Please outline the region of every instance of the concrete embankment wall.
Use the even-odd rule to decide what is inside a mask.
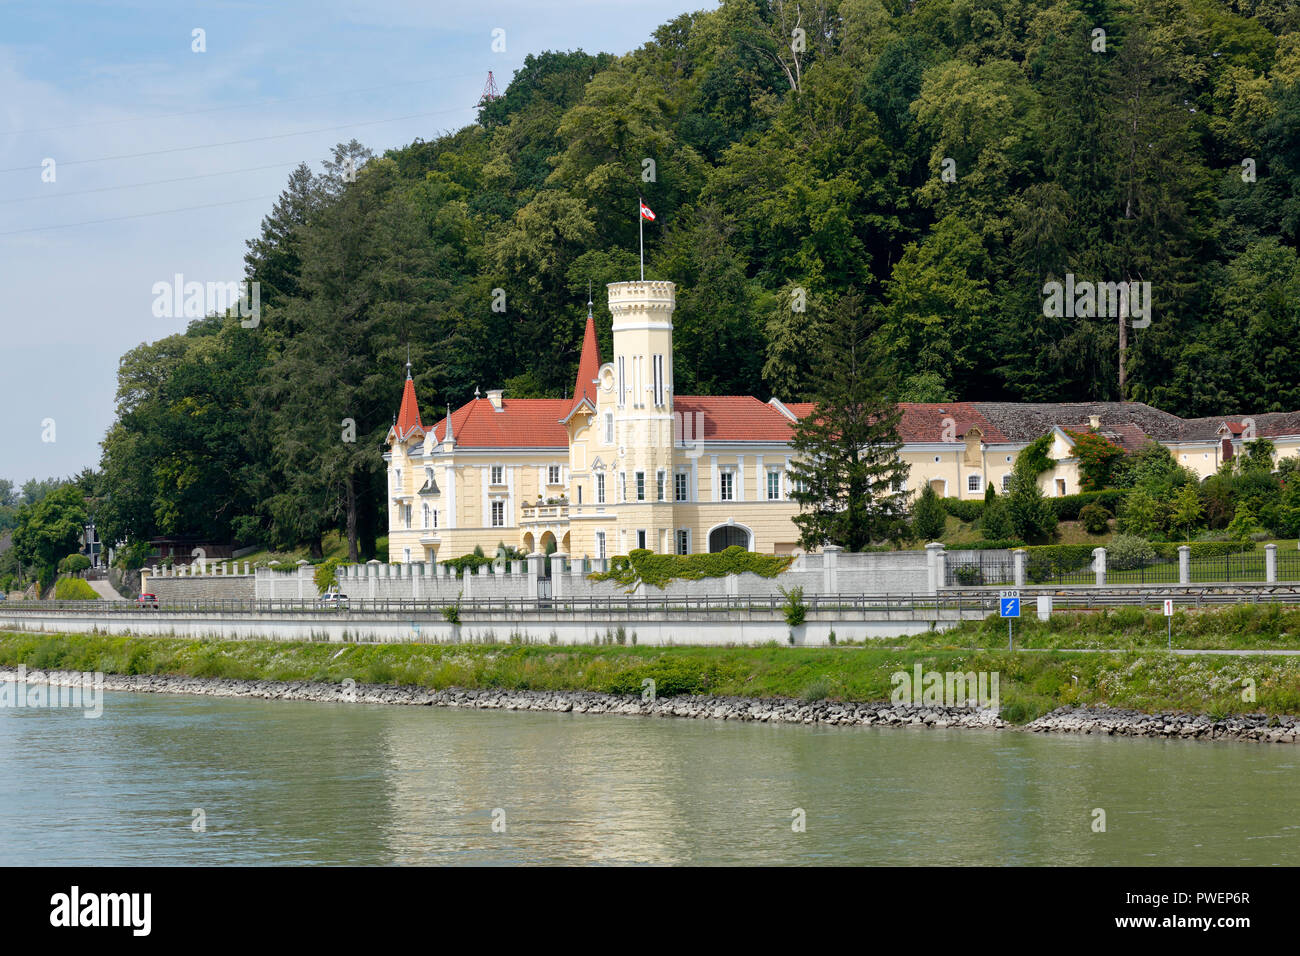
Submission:
[[[339,588],[353,599],[454,603],[460,599],[533,599],[539,595],[539,584],[555,597],[598,598],[622,597],[627,589],[616,582],[590,580],[591,573],[608,569],[608,561],[536,556],[456,577],[446,566],[423,563],[350,565],[340,568],[336,576]],[[849,554],[830,548],[824,553],[800,555],[787,571],[771,579],[748,573],[712,578],[670,581],[663,589],[647,588],[633,593],[674,598],[781,596],[781,589],[803,588],[805,596],[841,594],[934,594],[936,556],[925,551]],[[254,569],[228,562],[205,562],[146,574],[144,588],[165,601],[220,600],[308,600],[317,596],[313,567],[304,564],[290,570]]]
[[[93,612],[41,610],[0,606],[0,629],[34,631],[229,639],[312,640],[336,642],[438,642],[591,644],[616,639],[621,627],[625,643],[643,645],[706,645],[787,643],[792,631],[778,611],[725,611],[691,614],[678,611],[637,610],[631,613],[609,610],[577,611],[462,611],[459,626],[445,621],[439,613],[413,612],[402,613],[330,611],[216,613],[133,610],[109,614]],[[981,619],[986,612],[975,610],[896,609],[892,610],[809,612],[806,622],[793,630],[796,645],[825,645],[834,631],[837,641],[886,639],[950,628],[961,619]]]

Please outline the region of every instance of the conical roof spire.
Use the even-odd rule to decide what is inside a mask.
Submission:
[[[589,291],[588,313],[573,400],[575,404],[579,402],[585,397],[595,405],[595,381],[599,373],[600,360],[591,300]]]
[[[403,441],[418,428],[421,432],[425,429],[421,420],[415,388],[411,372],[411,364],[408,357],[406,368],[407,376],[404,385],[402,398],[395,426],[398,440]]]

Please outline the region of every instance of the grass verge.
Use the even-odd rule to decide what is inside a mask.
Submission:
[[[393,644],[373,645],[0,633],[0,665],[110,673],[335,682],[350,678],[360,683],[518,690],[584,690],[621,694],[640,694],[644,678],[653,679],[659,696],[689,694],[867,701],[889,700],[893,674],[921,665],[923,670],[998,673],[1003,719],[1023,723],[1060,706],[1108,705],[1145,711],[1178,710],[1220,717],[1235,713],[1300,714],[1300,658],[1228,657],[1182,657],[1159,653],[1009,653],[1004,650],[947,648],[631,647],[584,647]],[[1242,700],[1244,682],[1253,681],[1255,701]]]

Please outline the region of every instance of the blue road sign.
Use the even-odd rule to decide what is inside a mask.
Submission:
[[[1018,592],[1002,592],[1000,596],[1000,616],[1004,618],[1018,618],[1020,615],[1020,598]]]

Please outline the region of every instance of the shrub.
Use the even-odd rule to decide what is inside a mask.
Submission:
[[[982,529],[986,539],[997,540],[1004,540],[1013,538],[1015,534],[1006,498],[997,496],[990,485],[989,490],[990,494],[986,495],[982,518]]]
[[[1157,553],[1153,545],[1145,539],[1126,534],[1118,534],[1112,540],[1107,548],[1107,568],[1115,570],[1128,570],[1153,563],[1156,559]]]
[[[1036,480],[1018,473],[1013,475],[1008,502],[1010,518],[1016,536],[1027,541],[1045,541],[1054,533],[1057,523],[1056,514],[1043,495]]]
[[[1027,548],[1026,573],[1031,582],[1039,583],[1049,578],[1088,567],[1093,557],[1093,547],[1089,545],[1047,545]]]
[[[964,564],[954,568],[954,576],[959,584],[965,586],[973,586],[983,584],[983,576],[980,566],[973,564]]]
[[[1067,434],[1075,441],[1074,451],[1079,463],[1079,471],[1083,490],[1088,491],[1102,490],[1112,484],[1118,464],[1125,458],[1124,449],[1094,431],[1078,432],[1066,430]]]
[[[808,607],[803,601],[804,592],[802,587],[794,587],[788,590],[782,587],[780,591],[786,600],[782,607],[783,616],[788,626],[794,628],[804,623]]]
[[[1100,535],[1109,530],[1109,522],[1113,516],[1109,510],[1097,504],[1088,504],[1079,511],[1079,518],[1088,534]]]
[[[1026,543],[1022,540],[1017,538],[1006,538],[1002,539],[988,539],[960,545],[954,546],[953,550],[1011,550],[1025,547]]]
[[[91,561],[86,555],[78,553],[68,555],[58,563],[58,572],[68,574],[76,574],[88,569],[91,567]]]
[[[336,582],[336,572],[338,568],[346,564],[341,558],[331,558],[316,566],[314,573],[314,582],[319,594],[325,594]]]
[[[1252,541],[1197,541],[1190,543],[1190,557],[1195,558],[1216,557],[1253,551],[1256,543]],[[1153,543],[1152,547],[1158,556],[1165,559],[1172,559],[1177,558],[1179,543]]]
[[[983,515],[986,505],[986,500],[965,500],[958,498],[947,497],[940,499],[942,506],[946,512],[962,521],[970,523],[979,520]]]
[[[590,573],[587,578],[596,581],[613,581],[630,589],[641,583],[661,588],[674,579],[693,580],[749,572],[772,579],[788,568],[793,559],[789,556],[764,555],[746,551],[738,546],[732,546],[721,552],[689,555],[672,555],[656,554],[647,549],[635,549],[626,556],[611,557],[609,571]]]
[[[946,513],[943,502],[939,499],[932,486],[927,482],[913,508],[912,523],[914,532],[919,539],[926,542],[938,540],[942,536],[946,521]]]
[[[454,576],[462,577],[466,571],[474,572],[478,567],[492,564],[494,560],[483,555],[481,546],[477,546],[474,553],[446,560],[439,563],[453,569]]]
[[[1063,521],[1080,520],[1082,509],[1090,504],[1094,504],[1116,513],[1125,497],[1125,492],[1114,489],[1086,492],[1047,499],[1058,519]]]
[[[99,596],[84,579],[76,578],[61,578],[55,585],[54,599],[59,600],[96,600]]]

